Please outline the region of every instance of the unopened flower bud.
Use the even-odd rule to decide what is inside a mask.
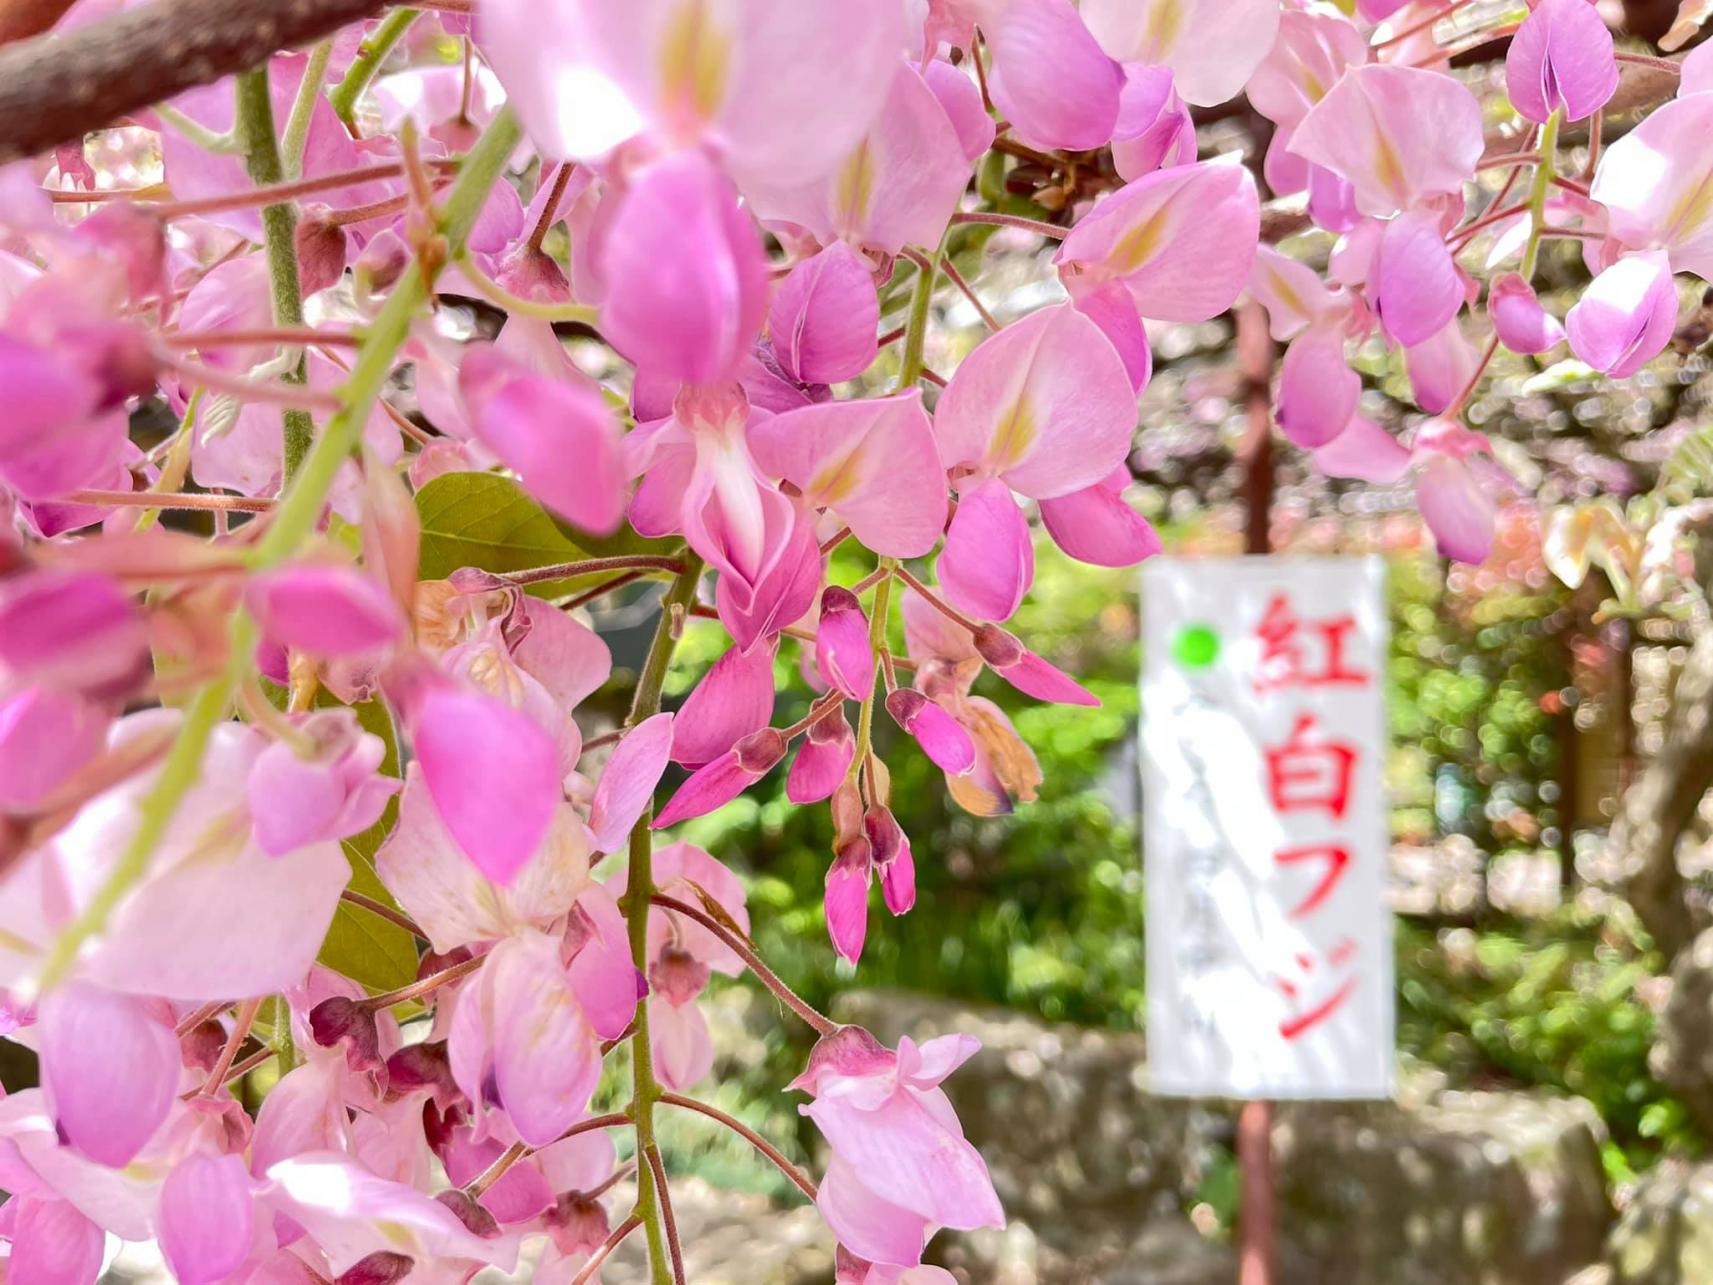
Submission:
[[[835,836],[835,848],[864,835],[863,824],[863,804],[860,791],[854,779],[846,778],[833,793],[830,807]]]
[[[919,693],[912,690],[899,688],[886,697],[887,712],[899,726],[916,740],[928,757],[946,772],[960,776],[971,770],[975,762],[974,746],[966,732],[948,713]]]
[[[857,598],[849,589],[830,585],[823,593],[815,646],[815,657],[818,670],[825,681],[849,698],[860,700],[872,694],[874,683],[874,656],[869,637],[869,622]]]
[[[387,1091],[390,1097],[401,1097],[422,1089],[429,1089],[433,1097],[444,1104],[449,1104],[460,1095],[451,1072],[446,1040],[435,1040],[405,1046],[388,1058],[386,1064]]]
[[[872,848],[865,837],[841,845],[826,876],[824,898],[824,909],[829,935],[838,954],[853,963],[860,959],[866,936],[867,899],[872,865]]]
[[[1100,700],[1065,673],[1025,648],[1018,639],[1004,630],[987,624],[975,632],[974,643],[983,660],[1014,688],[1041,701],[1097,707]]]
[[[379,1031],[373,1011],[357,1001],[336,996],[313,1006],[309,1016],[310,1031],[317,1044],[330,1048],[337,1047],[343,1040],[348,1064],[353,1071],[379,1070],[383,1064],[379,1054]]]
[[[782,759],[787,748],[785,737],[775,728],[765,727],[739,740],[727,753],[701,766],[689,777],[652,823],[653,828],[659,828],[714,811],[746,789]]]
[[[342,227],[322,215],[308,214],[298,223],[295,234],[295,247],[298,264],[301,293],[306,297],[336,284],[343,276],[347,258],[347,237]]]
[[[854,755],[855,745],[854,734],[841,708],[836,708],[811,725],[798,749],[787,777],[787,796],[792,803],[805,804],[827,798],[845,778]]]

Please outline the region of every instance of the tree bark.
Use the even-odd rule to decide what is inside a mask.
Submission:
[[[280,50],[310,43],[388,6],[389,0],[156,0],[60,35],[48,33],[0,46],[0,163],[38,154],[189,89],[253,67]],[[41,10],[39,5],[23,5],[18,11]]]
[[[1704,795],[1713,787],[1713,629],[1703,625],[1678,678],[1663,746],[1622,793],[1609,840],[1621,863],[1626,883],[1626,896],[1668,962],[1689,944],[1694,932],[1685,895],[1685,883],[1676,858],[1677,843],[1691,823]]]

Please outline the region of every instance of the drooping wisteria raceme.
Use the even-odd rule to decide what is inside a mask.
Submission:
[[[964,1035],[890,1047],[807,1006],[755,954],[738,852],[718,857],[662,831],[718,809],[778,768],[790,801],[830,815],[824,913],[832,950],[856,965],[869,931],[920,932],[915,849],[893,814],[876,720],[937,765],[960,806],[990,816],[1032,799],[1041,771],[999,705],[975,691],[984,670],[1034,700],[1092,705],[1094,696],[1005,628],[1033,583],[1035,523],[1073,559],[1127,567],[1161,548],[1125,495],[1155,324],[1205,322],[1253,299],[1285,348],[1275,401],[1279,428],[1329,475],[1414,485],[1444,554],[1484,559],[1505,477],[1462,413],[1496,348],[1573,356],[1615,379],[1637,372],[1673,335],[1679,274],[1713,274],[1713,54],[1681,63],[1681,92],[1571,175],[1560,132],[1601,117],[1620,82],[1615,44],[1588,0],[1542,0],[1513,32],[1501,100],[1484,102],[1449,67],[1435,20],[1469,4],[1247,0],[523,0],[450,1],[385,14],[0,173],[0,967],[5,1035],[38,1053],[41,1085],[0,1099],[0,1221],[10,1285],[94,1281],[108,1236],[154,1242],[182,1282],[455,1281],[532,1255],[540,1282],[590,1281],[625,1236],[644,1238],[656,1282],[684,1275],[655,1121],[663,1109],[700,1112],[743,1133],[821,1208],[845,1285],[949,1281],[921,1258],[936,1230],[1003,1227],[1001,1201],[940,1086],[977,1047]],[[700,999],[713,973],[755,976],[820,1037],[793,1090],[827,1143],[820,1182],[694,1092],[715,1062]],[[589,555],[567,563],[422,567],[422,524],[448,494],[552,525]],[[579,608],[660,581],[658,625],[620,728],[600,731],[583,705],[613,679],[613,657]],[[991,230],[1056,248],[1027,306],[985,307],[952,257]],[[1193,113],[1243,96],[1277,127],[1265,157],[1199,156]],[[936,292],[964,291],[993,331],[943,379],[924,364]],[[1362,410],[1361,361],[1400,360],[1422,413],[1403,441]],[[1562,319],[1535,292],[1543,242],[1579,239],[1593,282]],[[674,712],[661,707],[676,642],[692,618],[731,640]],[[1021,161],[1094,176],[1017,198],[978,176]],[[405,975],[387,990],[341,946],[355,931],[403,945]],[[1335,236],[1321,265],[1263,240],[1263,188],[1282,227]],[[775,661],[784,652],[813,693],[804,718],[775,721]],[[252,1114],[232,1086],[265,1065],[275,1077]],[[124,6],[84,0],[67,28]],[[177,422],[151,440],[141,406]]]

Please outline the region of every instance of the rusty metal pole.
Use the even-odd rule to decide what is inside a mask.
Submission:
[[[1254,554],[1270,553],[1270,511],[1274,488],[1270,383],[1275,359],[1264,310],[1252,301],[1242,304],[1237,313],[1237,350],[1244,386],[1247,428],[1241,454],[1245,470],[1243,488],[1246,504],[1245,553]],[[1239,1219],[1239,1285],[1273,1285],[1276,1232],[1276,1201],[1270,1144],[1271,1104],[1263,1099],[1243,1103],[1237,1122],[1237,1149],[1241,1188]]]

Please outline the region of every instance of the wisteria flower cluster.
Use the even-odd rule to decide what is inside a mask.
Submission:
[[[1639,370],[1673,335],[1677,273],[1713,274],[1713,54],[1681,63],[1681,91],[1575,175],[1562,172],[1561,129],[1600,116],[1619,86],[1619,53],[1588,0],[1542,0],[1514,31],[1504,81],[1519,126],[1500,136],[1433,30],[1470,0],[1358,0],[1353,15],[1310,0],[487,0],[432,2],[363,22],[0,174],[0,1030],[39,1056],[41,1085],[0,1099],[0,1227],[11,1285],[95,1281],[108,1237],[155,1241],[178,1280],[206,1283],[455,1281],[532,1256],[541,1282],[586,1282],[633,1232],[645,1240],[655,1281],[684,1279],[657,1114],[695,1111],[738,1130],[819,1205],[846,1285],[949,1281],[921,1259],[936,1230],[1003,1227],[1000,1199],[940,1085],[977,1049],[965,1035],[889,1047],[808,1007],[755,954],[742,877],[709,851],[656,834],[719,808],[780,767],[789,801],[830,815],[824,914],[832,951],[856,964],[876,909],[911,913],[921,859],[894,815],[876,720],[934,763],[961,807],[993,816],[1033,797],[1040,768],[1000,706],[975,691],[984,671],[1033,700],[1093,705],[1094,696],[1006,629],[1034,580],[1033,519],[1074,560],[1128,567],[1161,547],[1125,494],[1155,324],[1209,321],[1251,298],[1285,343],[1276,421],[1329,475],[1414,485],[1443,552],[1479,561],[1492,543],[1497,466],[1461,413],[1494,350],[1571,353],[1617,379]],[[715,1062],[701,1000],[713,974],[753,974],[820,1037],[793,1090],[827,1145],[818,1183],[741,1122],[690,1095]],[[560,525],[590,556],[563,564],[421,572],[423,506],[436,487],[477,477]],[[599,734],[585,703],[613,679],[613,657],[579,608],[660,581],[658,626],[621,728]],[[960,273],[948,247],[991,224],[1058,247],[1038,291],[1001,326]],[[1244,96],[1277,127],[1264,161],[1199,154],[1194,112]],[[1358,354],[1398,353],[1423,416],[1404,442],[1363,412]],[[943,379],[924,364],[937,290],[964,291],[992,331]],[[352,921],[407,943],[413,981],[383,992],[341,962],[336,929]],[[1533,284],[1543,241],[1577,238],[1594,280],[1562,320],[1545,311]],[[715,620],[731,643],[674,712],[661,707],[676,642],[689,618]],[[1337,237],[1323,271],[1263,240],[1263,185],[1287,221]],[[1095,177],[1032,190],[1036,219],[987,179],[1024,157]],[[775,660],[784,649],[813,693],[804,718],[775,725]],[[1478,169],[1508,169],[1500,194],[1473,210]],[[244,1075],[272,1067],[258,1110],[233,1093]],[[155,444],[136,428],[150,408],[177,421]],[[125,6],[85,0],[65,27]]]

